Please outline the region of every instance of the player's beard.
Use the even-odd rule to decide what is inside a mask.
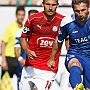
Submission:
[[[77,20],[80,24],[84,24],[82,23],[86,22],[87,19],[89,15],[89,12],[88,12],[84,15],[86,16],[80,16],[82,17],[78,16],[76,17],[78,17]]]

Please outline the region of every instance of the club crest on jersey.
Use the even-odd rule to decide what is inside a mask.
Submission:
[[[53,26],[53,30],[54,32],[58,31],[58,26]]]

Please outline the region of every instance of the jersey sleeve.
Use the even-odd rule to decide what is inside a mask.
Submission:
[[[65,38],[66,40],[67,34],[68,36],[67,29],[65,27],[61,27],[58,33],[58,42],[60,43],[64,41]]]
[[[20,39],[22,31],[23,30],[21,30],[17,32],[16,35],[15,43],[14,47],[21,47],[20,43]]]
[[[64,17],[61,22],[60,27],[60,29],[58,33],[58,38],[57,38],[59,43],[63,42],[65,38],[66,39],[68,36],[68,30],[69,24],[68,26],[69,19],[67,18],[71,16],[66,16],[68,17]]]
[[[25,38],[29,38],[27,37],[30,36],[30,32],[32,27],[30,18],[28,18],[25,23],[24,26],[21,36],[21,37]]]

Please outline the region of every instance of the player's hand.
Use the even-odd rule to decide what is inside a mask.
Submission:
[[[21,59],[20,62],[20,63],[23,67],[25,64],[25,59]]]
[[[26,53],[29,59],[35,59],[37,57],[34,51],[30,50],[27,50]]]
[[[55,64],[55,60],[49,59],[49,62],[48,60],[47,64],[50,69],[54,69]]]
[[[3,70],[8,70],[8,66],[7,63],[6,58],[2,58],[2,64],[1,65]]]

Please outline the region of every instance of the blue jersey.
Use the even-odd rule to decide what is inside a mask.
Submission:
[[[26,54],[24,50],[22,48],[20,44],[20,39],[22,31],[23,30],[21,30],[17,32],[16,36],[15,47],[21,47],[21,51],[20,56],[22,56],[25,60],[26,58]]]
[[[66,17],[62,20],[61,25],[60,31],[61,30],[60,32],[59,30],[58,41],[58,42],[62,42],[69,34],[70,46],[68,50],[68,54],[76,54],[77,56],[77,54],[85,57],[89,57],[90,59],[90,16],[83,25],[79,24],[75,18],[75,15],[73,14],[71,15]]]

